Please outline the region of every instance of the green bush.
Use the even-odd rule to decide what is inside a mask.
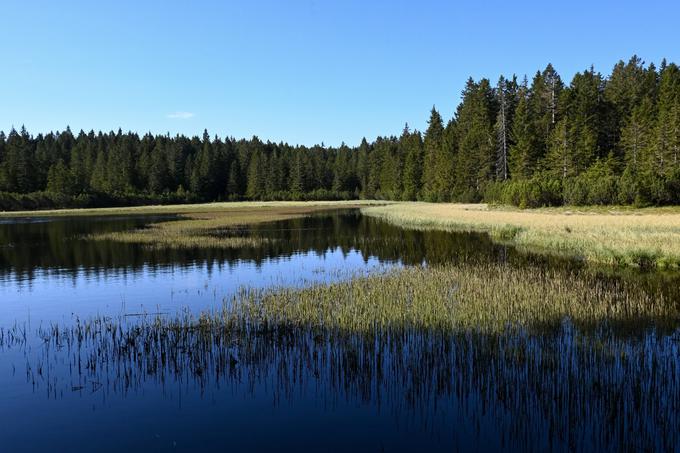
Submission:
[[[561,181],[546,176],[536,175],[530,179],[522,180],[513,180],[502,182],[496,182],[487,186],[484,196],[485,201],[491,203],[505,204],[517,206],[521,208],[532,208],[548,206],[557,206],[563,203]]]

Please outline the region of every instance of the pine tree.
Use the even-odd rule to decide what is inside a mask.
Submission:
[[[228,180],[226,190],[227,196],[228,198],[239,199],[244,193],[241,174],[240,165],[238,159],[233,159],[230,166]]]
[[[514,112],[514,86],[502,76],[499,79],[495,93],[498,110],[494,127],[497,139],[496,144],[496,179],[505,181],[510,178],[509,169],[509,150],[512,145],[511,123]]]
[[[387,148],[386,141],[383,137],[378,137],[374,143],[368,156],[368,177],[366,195],[371,198],[385,198],[381,192],[381,174],[384,161],[387,153],[389,152]]]
[[[424,140],[423,184],[423,189],[421,195],[424,199],[431,201],[437,201],[442,195],[437,184],[439,178],[437,174],[444,144],[444,130],[443,121],[439,113],[433,105],[428,123],[428,127],[425,133]]]
[[[107,158],[103,149],[100,148],[98,151],[90,182],[90,186],[97,192],[108,192],[110,187],[108,182],[107,167]]]
[[[34,183],[34,176],[35,167],[33,142],[26,129],[22,127],[20,133],[13,129],[9,133],[6,143],[6,153],[4,165],[5,181],[8,191],[22,193],[29,193],[37,188]]]
[[[537,163],[541,155],[541,151],[538,146],[537,141],[537,136],[534,129],[535,122],[530,109],[528,89],[526,79],[525,79],[518,92],[518,100],[512,123],[511,134],[512,142],[509,149],[509,155],[508,160],[510,172],[512,178],[519,179],[526,179],[531,177],[536,169]]]
[[[680,154],[680,71],[675,64],[666,65],[660,75],[660,80],[658,106],[658,113],[656,129],[656,138],[654,150],[654,165],[658,176],[668,176],[674,173],[678,167],[678,161]]]
[[[92,174],[94,163],[94,152],[93,148],[94,132],[87,136],[82,130],[78,136],[76,142],[71,150],[70,163],[70,169],[72,176],[73,186],[75,193],[81,193],[87,191],[90,186],[90,179]]]
[[[248,169],[247,187],[246,194],[247,198],[253,200],[262,199],[264,195],[264,174],[263,170],[264,164],[264,157],[259,150],[255,150],[251,157]]]
[[[380,173],[378,177],[381,196],[388,199],[397,199],[401,196],[402,190],[402,163],[398,151],[396,140],[394,137],[384,140],[378,148],[377,153],[381,154],[381,160]]]
[[[359,180],[361,197],[365,198],[370,198],[374,195],[368,192],[369,161],[371,148],[364,136],[359,146],[357,153],[358,154],[357,161],[357,176]]]
[[[0,130],[0,191],[8,191],[7,178],[5,171],[5,157],[6,153],[5,149],[6,141],[6,136],[4,132]]]
[[[475,201],[479,200],[487,182],[491,180],[494,173],[495,151],[495,142],[492,123],[495,116],[493,101],[493,95],[488,79],[483,79],[477,84],[470,78],[463,94],[463,101],[459,107],[457,114],[457,124],[458,152],[456,166],[456,183],[454,191],[456,198],[465,201]]]
[[[557,125],[561,129],[551,134],[546,162],[548,171],[563,178],[569,176],[575,176],[580,174],[599,158],[608,157],[603,148],[604,133],[602,126],[603,120],[601,103],[602,99],[603,80],[600,75],[592,69],[575,75],[569,87],[563,91],[559,103],[563,106],[565,113]]]
[[[399,145],[401,149],[400,153],[405,157],[403,183],[403,194],[402,198],[405,200],[414,200],[418,197],[422,184],[423,160],[423,146],[422,137],[418,131],[411,133],[406,125],[400,139]]]
[[[646,84],[647,76],[644,64],[640,58],[634,55],[626,64],[621,59],[614,67],[611,74],[607,80],[603,94],[607,110],[607,115],[604,124],[606,139],[605,148],[614,151],[621,158],[622,151],[619,145],[622,130],[627,120],[630,116],[635,106],[639,105],[649,89]]]
[[[123,135],[120,129],[115,140],[109,151],[107,165],[108,189],[115,194],[122,194],[131,192],[133,190],[135,151],[133,147],[133,142],[138,141],[138,137],[128,134]]]
[[[169,190],[168,186],[169,176],[167,167],[166,152],[164,143],[158,139],[150,155],[148,173],[148,189],[151,194],[161,194]]]
[[[633,174],[637,174],[641,170],[645,169],[651,162],[653,139],[653,130],[655,122],[653,103],[649,97],[645,97],[639,105],[633,108],[632,112],[621,132],[621,147],[624,153],[626,168],[630,170]]]
[[[73,178],[69,169],[65,164],[63,160],[59,159],[56,163],[51,166],[48,171],[47,182],[47,191],[49,192],[69,195],[73,194],[74,190]]]
[[[548,143],[549,148],[543,163],[546,172],[555,178],[560,179],[565,179],[570,176],[573,176],[575,172],[574,159],[572,152],[573,147],[570,141],[570,137],[566,118],[561,118],[552,130],[550,139]]]
[[[305,192],[305,166],[304,164],[301,149],[294,152],[293,162],[291,167],[290,184],[290,192],[293,199],[300,199]]]
[[[200,150],[196,155],[195,161],[192,163],[190,177],[190,191],[204,200],[211,200],[215,198],[218,191],[216,177],[215,179],[216,162],[211,141],[207,130],[204,130],[203,138],[200,145]],[[255,146],[258,146],[256,137],[254,137]]]
[[[537,72],[532,82],[530,94],[530,102],[534,120],[534,129],[537,135],[536,140],[542,153],[545,153],[553,129],[559,120],[560,100],[563,84],[559,75],[551,64],[548,64],[543,72]]]

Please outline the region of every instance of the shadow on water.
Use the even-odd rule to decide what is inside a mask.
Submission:
[[[268,261],[293,257],[301,253],[312,253],[322,257],[332,251],[340,251],[343,255],[359,252],[366,263],[371,257],[382,263],[410,265],[478,262],[503,262],[511,265],[558,268],[568,271],[597,273],[603,279],[632,281],[651,292],[661,292],[668,300],[680,300],[680,273],[676,271],[641,271],[633,269],[588,265],[579,260],[520,252],[512,247],[495,243],[484,233],[407,230],[374,218],[362,216],[357,210],[343,210],[295,219],[225,230],[215,234],[272,239],[259,247],[247,247],[235,249],[212,249],[208,248],[178,249],[153,247],[109,241],[83,240],[85,235],[136,229],[157,221],[169,220],[173,217],[145,216],[87,217],[28,219],[0,223],[0,281],[31,283],[35,279],[47,278],[43,275],[46,271],[52,275],[96,277],[115,272],[138,274],[145,269],[175,269],[219,266],[236,267],[245,262],[261,267]]]
[[[171,318],[101,316],[63,326],[37,320],[0,329],[0,415],[4,421],[0,437],[8,451],[93,448],[100,450],[199,449],[269,450],[286,449],[393,451],[435,450],[678,451],[680,444],[680,332],[677,325],[657,329],[653,324],[613,333],[606,325],[580,329],[567,322],[541,330],[515,330],[493,335],[471,331],[452,333],[425,331],[377,330],[368,335],[316,328],[235,323],[224,325],[200,324],[188,315]],[[579,261],[525,254],[492,242],[487,235],[407,230],[349,211],[264,224],[215,233],[273,239],[261,247],[238,249],[164,249],[81,239],[83,235],[142,227],[158,218],[140,217],[54,219],[46,222],[0,223],[0,277],[10,289],[15,282],[49,279],[57,275],[101,275],[122,270],[135,274],[150,268],[192,268],[204,272],[214,263],[239,269],[244,262],[265,270],[272,260],[294,258],[300,254],[359,253],[363,260],[402,265],[501,262],[514,266],[559,268],[571,273],[587,273],[608,282],[629,281],[672,302],[680,300],[678,274],[588,266]],[[305,273],[292,260],[287,271]]]
[[[342,450],[354,444],[371,451],[385,445],[390,450],[483,448],[490,450],[573,451],[672,450],[680,445],[680,334],[660,337],[651,331],[637,340],[617,340],[604,331],[583,335],[567,322],[555,330],[539,335],[522,332],[494,335],[471,332],[450,335],[432,332],[379,331],[367,336],[337,331],[276,327],[202,326],[154,320],[130,323],[102,319],[69,329],[46,328],[40,331],[41,345],[29,346],[20,329],[4,331],[0,337],[1,350],[19,350],[23,355],[22,379],[34,392],[49,401],[86,400],[100,410],[117,406],[115,402],[144,398],[147,404],[161,406],[164,400],[182,401],[189,412],[199,406],[201,420],[224,417],[223,408],[248,399],[281,411],[280,417],[268,418],[244,414],[264,432],[276,432],[275,424],[292,408],[311,404],[317,407],[308,417],[332,415],[343,424],[309,432],[304,417],[297,426],[288,426],[293,438],[264,437],[245,440],[228,427],[213,439],[203,437],[203,422],[180,426],[170,421],[170,429],[178,430],[171,439],[185,448],[216,448],[225,442],[250,449],[313,446],[317,448]],[[368,432],[361,431],[362,418],[351,421],[356,406],[368,411],[371,417],[389,420],[393,426]],[[110,445],[113,449],[132,444],[139,448],[161,444],[136,431]],[[328,444],[340,431],[345,438],[336,445]]]

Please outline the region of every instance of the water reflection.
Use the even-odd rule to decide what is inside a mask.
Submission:
[[[199,309],[220,306],[224,296],[243,286],[285,286],[334,281],[358,272],[373,272],[400,265],[501,261],[513,266],[552,266],[570,273],[587,273],[607,282],[630,281],[674,304],[680,299],[678,273],[644,272],[589,266],[577,261],[529,255],[492,243],[486,235],[404,230],[351,211],[313,216],[218,233],[274,239],[261,247],[237,249],[164,249],[81,239],[88,234],[138,228],[158,219],[149,217],[75,218],[0,223],[0,446],[8,451],[71,450],[259,450],[283,449],[395,451],[449,450],[646,450],[677,451],[680,444],[680,332],[677,325],[638,320],[630,326],[573,326],[566,320],[561,326],[491,336],[472,331],[445,334],[423,331],[375,331],[371,335],[283,327],[176,329],[154,325],[151,318],[136,316],[142,312],[176,313],[179,308]]]
[[[244,330],[231,328],[161,329],[151,323],[101,321],[71,330],[42,329],[42,346],[30,348],[20,329],[3,333],[0,341],[3,351],[13,351],[19,378],[43,400],[85,400],[94,412],[116,409],[123,400],[144,398],[147,404],[161,407],[166,399],[180,403],[164,410],[179,413],[201,408],[200,420],[223,417],[225,407],[247,403],[274,410],[276,418],[251,418],[263,432],[277,432],[275,425],[292,408],[311,405],[307,417],[337,418],[351,424],[345,429],[332,425],[311,433],[305,427],[306,418],[296,426],[286,426],[295,432],[287,446],[314,445],[334,449],[328,441],[341,431],[345,441],[372,451],[382,445],[394,450],[470,448],[474,446],[492,450],[571,451],[672,450],[680,444],[680,331],[670,336],[658,336],[652,331],[637,339],[617,339],[605,331],[583,334],[567,322],[556,330],[539,335],[517,332],[494,336],[471,332],[449,335],[420,332],[380,332],[367,336],[341,332],[283,328]],[[168,420],[183,448],[215,448],[240,436],[228,429],[208,441],[201,438],[205,426],[199,423],[180,426]],[[362,432],[349,417],[357,409],[389,423],[375,432]],[[158,447],[164,443],[145,438],[143,428],[131,429],[130,436],[103,448],[145,445]],[[281,448],[276,436],[248,439],[251,448]],[[403,432],[412,437],[401,444]],[[77,433],[86,440],[93,433]],[[10,435],[10,445],[21,440]]]
[[[25,316],[26,309],[20,309],[29,300],[35,310],[41,311],[38,305],[51,301],[59,305],[68,301],[75,307],[92,311],[105,310],[97,296],[105,297],[109,304],[115,299],[117,309],[124,301],[137,307],[163,305],[180,291],[191,291],[179,302],[198,309],[209,308],[213,301],[204,297],[207,292],[233,293],[241,284],[260,286],[269,284],[296,285],[345,277],[356,272],[369,272],[380,266],[450,263],[501,261],[517,266],[542,266],[559,267],[571,272],[596,272],[602,279],[631,280],[651,292],[661,292],[667,300],[680,300],[680,272],[648,272],[588,266],[577,260],[569,260],[519,253],[512,248],[493,243],[486,234],[477,234],[405,230],[376,219],[361,216],[358,211],[339,211],[223,232],[223,234],[271,238],[264,246],[235,249],[184,249],[150,248],[139,245],[82,239],[84,235],[138,228],[160,219],[156,217],[55,218],[0,223],[0,298],[6,307],[0,320],[12,320],[9,315]]]

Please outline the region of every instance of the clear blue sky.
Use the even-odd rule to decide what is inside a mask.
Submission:
[[[423,130],[433,103],[447,119],[453,114],[467,77],[496,79],[501,74],[531,75],[550,61],[568,82],[573,74],[592,65],[607,74],[616,61],[637,54],[646,61],[680,61],[680,7],[676,1],[497,2],[485,1],[323,1],[319,0],[239,1],[119,1],[112,2],[4,0],[0,9],[2,60],[0,67],[0,130],[25,125],[33,133],[63,129],[69,124],[74,131],[123,129],[140,132],[200,134],[206,127],[212,135],[259,138],[292,143],[357,144],[363,136],[399,134],[405,122]]]

